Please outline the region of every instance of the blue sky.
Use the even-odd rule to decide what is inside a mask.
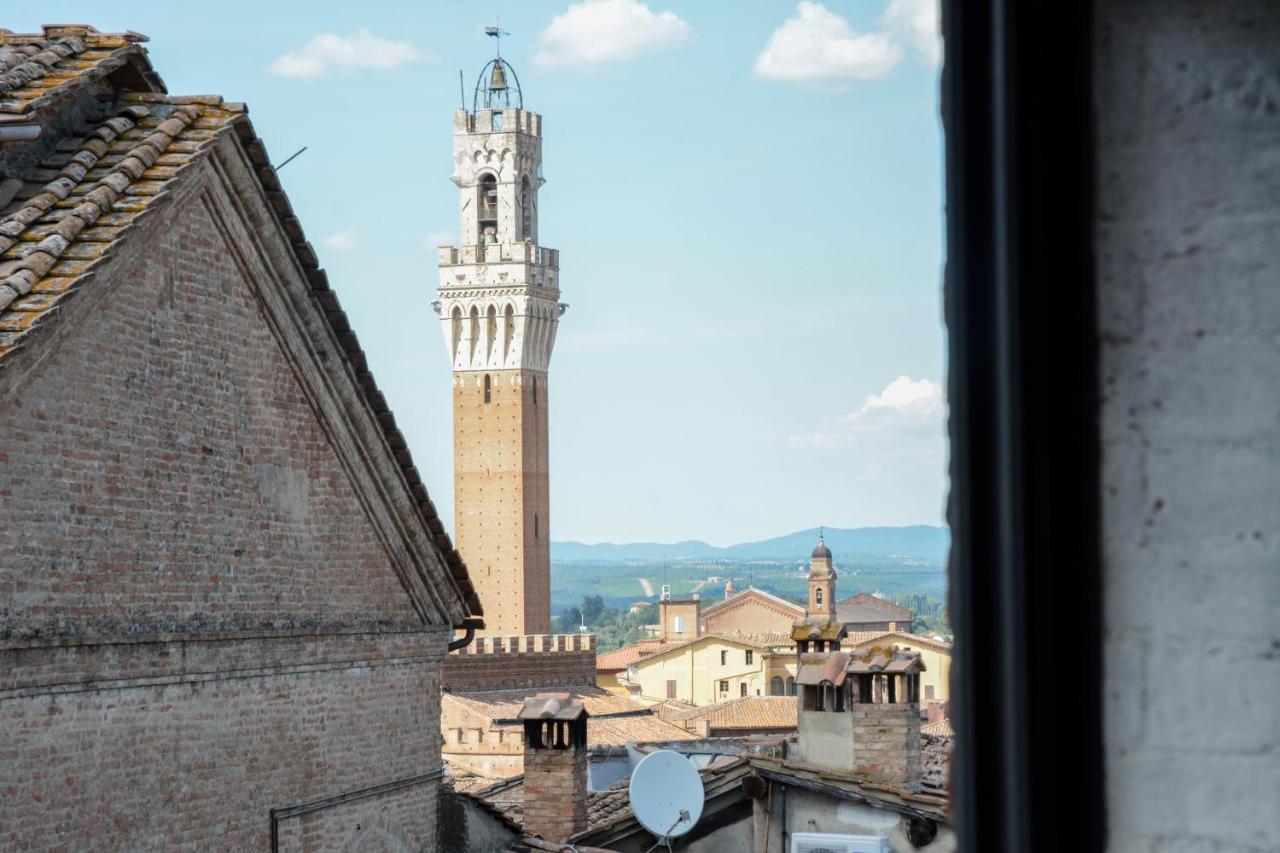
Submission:
[[[572,306],[561,322],[551,372],[552,538],[603,541],[703,539],[720,544],[770,537],[803,527],[941,523],[945,492],[944,332],[941,321],[942,167],[935,12],[929,0],[830,0],[826,3],[595,0],[493,4],[381,2],[80,3],[55,0],[10,11],[0,25],[27,32],[46,22],[86,22],[102,30],[147,33],[153,63],[175,94],[215,93],[246,103],[274,161],[308,147],[280,176],[357,332],[444,518],[452,519],[450,376],[433,300],[436,240],[457,233],[455,188],[450,182],[450,123],[462,68],[468,92],[494,47],[481,30],[496,11],[511,34],[502,47],[523,84],[526,107],[544,114],[544,186],[540,199],[540,242],[560,250],[562,298]]]

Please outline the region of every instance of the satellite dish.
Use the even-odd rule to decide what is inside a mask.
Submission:
[[[692,762],[679,753],[667,749],[651,753],[639,762],[631,776],[629,787],[630,802],[638,823],[662,841],[687,834],[696,824],[702,813],[704,802],[704,792],[701,777]]]

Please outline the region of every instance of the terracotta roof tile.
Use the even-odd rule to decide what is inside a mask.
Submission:
[[[864,622],[886,622],[890,621],[909,622],[913,619],[913,614],[909,609],[868,593],[860,593],[837,601],[836,606],[837,615],[840,621],[853,623]]]
[[[602,791],[589,791],[587,797],[587,829],[574,838],[579,838],[607,827],[623,823],[635,817],[630,804],[629,777]],[[484,803],[514,823],[523,825],[523,776],[517,776],[479,788],[469,784],[455,789]],[[741,757],[724,757],[699,771],[705,789],[711,789],[735,775],[741,775],[747,764],[746,759]]]
[[[949,654],[953,648],[951,643],[912,633],[879,631],[867,631],[865,632],[851,632],[847,636],[844,644],[846,648],[859,647],[870,644],[879,646],[916,647],[925,648]]]
[[[625,669],[640,658],[661,650],[664,646],[665,642],[654,640],[643,640],[637,643],[603,654],[598,655],[596,661],[596,671],[612,671]]]
[[[711,729],[725,730],[730,729],[756,730],[761,729],[793,729],[797,727],[798,713],[797,698],[790,696],[762,696],[758,697],[743,697],[712,705],[668,712],[666,717],[673,722],[687,726],[699,721],[706,721]]]
[[[662,720],[647,707],[631,699],[597,688],[587,687],[565,690],[570,701],[580,702],[588,714],[587,729],[588,743],[593,746],[616,746],[640,742],[661,742],[692,739],[696,736],[682,728]],[[443,694],[443,704],[464,710],[479,724],[516,731],[518,716],[530,695],[528,690],[498,690],[450,693]]]
[[[146,52],[138,45],[148,39],[136,33],[101,33],[89,26],[65,25],[47,25],[43,32],[23,34],[0,29],[0,123],[31,120],[39,110],[55,103],[61,96],[79,88],[95,85],[112,73],[127,74],[133,90],[164,93],[164,85],[146,60]]]
[[[922,734],[937,736],[945,736],[949,737],[954,736],[954,731],[950,719],[943,719],[935,722],[922,725],[920,729]]]

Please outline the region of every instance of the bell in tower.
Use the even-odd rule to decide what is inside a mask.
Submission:
[[[504,63],[500,60],[494,62],[489,84],[489,89],[490,93],[505,92],[508,88],[506,79]]]

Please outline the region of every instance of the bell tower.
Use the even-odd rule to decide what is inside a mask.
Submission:
[[[819,541],[811,554],[810,569],[808,575],[809,592],[807,613],[810,620],[832,622],[836,621],[835,610],[835,586],[837,575],[832,563],[832,555],[830,549],[825,545],[824,536],[820,533]]]
[[[548,452],[548,366],[559,318],[567,306],[560,304],[558,252],[538,246],[538,195],[541,185],[542,117],[525,109],[515,70],[499,55],[485,66],[476,84],[471,108],[461,107],[453,117],[453,182],[459,190],[459,245],[439,248],[439,299],[432,304],[440,317],[453,375],[455,495],[455,540],[483,603],[488,635],[550,634],[550,580]]]

